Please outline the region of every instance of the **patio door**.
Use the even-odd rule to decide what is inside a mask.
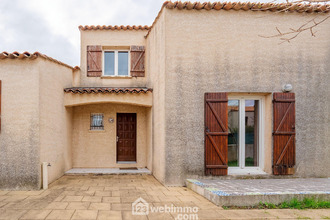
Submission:
[[[229,97],[228,106],[228,132],[229,130],[228,139],[228,164],[229,170],[258,169],[262,167],[261,141],[262,135],[261,136],[262,128],[262,98],[254,97]]]
[[[136,160],[136,129],[137,125],[136,120],[136,113],[117,113],[117,162],[135,162]]]

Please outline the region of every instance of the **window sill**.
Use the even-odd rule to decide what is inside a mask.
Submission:
[[[134,77],[130,76],[101,76],[101,79],[131,79]]]
[[[107,131],[103,130],[88,130],[90,134],[91,133],[104,133]]]

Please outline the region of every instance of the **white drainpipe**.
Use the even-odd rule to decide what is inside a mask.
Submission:
[[[47,162],[43,162],[42,165],[42,171],[43,185],[43,189],[48,189],[48,166],[49,166],[51,165]]]

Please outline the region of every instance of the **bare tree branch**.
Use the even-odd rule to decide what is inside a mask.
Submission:
[[[285,32],[281,32],[277,26],[276,29],[278,33],[278,34],[268,36],[264,36],[260,35],[258,36],[265,38],[280,38],[280,40],[282,40],[281,44],[285,42],[289,42],[288,43],[299,35],[303,32],[308,31],[310,31],[311,35],[311,36],[315,37],[316,36],[314,30],[314,28],[323,23],[328,19],[330,18],[330,14],[323,19],[319,21],[316,21],[315,18],[309,21],[308,21],[302,25],[297,29],[289,28],[290,31]],[[284,36],[288,36],[289,37],[284,37]]]

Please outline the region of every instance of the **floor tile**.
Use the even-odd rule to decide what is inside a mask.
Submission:
[[[121,211],[107,211],[101,210],[98,212],[98,216],[97,219],[100,220],[118,220],[122,219],[122,215]]]
[[[67,207],[69,203],[67,202],[54,202],[50,203],[48,206],[47,205],[45,209],[66,209],[66,207]]]
[[[76,210],[53,210],[47,217],[46,219],[48,220],[55,219],[71,219],[72,216],[75,211]]]
[[[89,202],[101,202],[102,201],[102,197],[100,196],[84,196],[82,200],[82,201]]]
[[[87,210],[90,204],[90,202],[70,202],[68,206],[65,208],[68,210]]]
[[[61,201],[68,202],[74,202],[81,201],[83,198],[83,196],[67,196]]]
[[[31,210],[29,211],[23,215],[20,219],[44,219],[48,216],[51,211],[52,210]]]
[[[111,204],[109,203],[91,203],[88,209],[93,210],[110,210],[111,208]]]
[[[0,219],[2,220],[6,220],[11,219],[9,220],[19,219],[22,215],[28,211],[29,210],[14,210],[0,209]]]
[[[102,202],[109,203],[120,203],[121,202],[120,197],[103,197],[102,200]]]
[[[97,219],[98,211],[96,210],[76,210],[74,214],[71,219],[78,219],[76,220],[85,219]]]

